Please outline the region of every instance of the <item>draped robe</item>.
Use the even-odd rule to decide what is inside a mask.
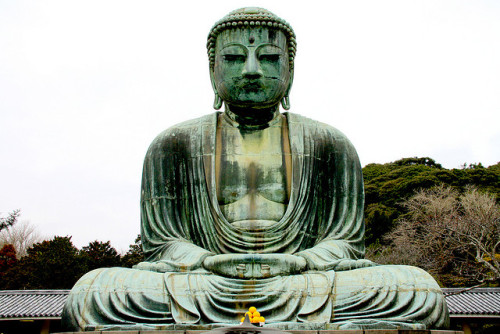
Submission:
[[[292,162],[291,194],[287,209],[281,220],[264,230],[252,231],[231,225],[222,214],[216,197],[215,161],[217,114],[209,115],[177,125],[161,133],[150,146],[144,162],[141,199],[141,232],[146,261],[159,266],[149,270],[117,268],[98,269],[85,275],[74,287],[64,308],[63,321],[69,329],[166,328],[209,328],[214,325],[234,324],[249,306],[255,306],[266,318],[266,322],[280,328],[324,329],[349,328],[401,328],[418,329],[432,327],[445,327],[449,321],[445,302],[439,287],[429,275],[418,268],[401,266],[380,266],[344,271],[335,270],[340,259],[362,259],[364,255],[363,182],[360,164],[355,149],[343,134],[334,128],[298,115],[286,113]],[[307,261],[307,271],[297,275],[287,275],[257,279],[226,278],[209,272],[202,267],[203,260],[212,254],[282,253],[302,256]]]

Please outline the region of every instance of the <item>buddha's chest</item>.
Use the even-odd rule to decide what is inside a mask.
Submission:
[[[228,154],[222,154],[220,161],[220,170],[218,184],[218,200],[220,204],[226,204],[234,202],[248,195],[257,196],[261,196],[271,201],[284,204],[287,200],[286,185],[286,173],[282,155],[272,154],[265,154],[258,156],[243,154],[226,153]]]
[[[287,141],[283,141],[283,131],[280,123],[276,125],[262,130],[246,133],[229,126],[221,126],[219,130],[216,160],[216,180],[217,198],[220,206],[227,219],[231,221],[250,219],[279,220],[285,211],[289,197],[288,174],[287,165],[291,159],[287,149]]]

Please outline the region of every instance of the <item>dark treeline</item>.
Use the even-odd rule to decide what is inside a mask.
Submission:
[[[363,169],[365,188],[366,246],[386,243],[383,236],[394,228],[397,221],[404,216],[407,212],[403,204],[405,200],[414,195],[417,190],[429,189],[442,184],[453,187],[461,193],[470,185],[475,186],[479,189],[490,193],[499,198],[500,194],[500,162],[487,168],[479,164],[465,165],[459,169],[446,169],[432,159],[427,157],[421,158],[406,158],[389,163],[381,164],[368,164]]]
[[[366,243],[370,252],[370,258],[377,260],[377,249],[387,252],[392,247],[386,237],[408,213],[404,202],[411,198],[417,190],[430,189],[439,185],[450,186],[461,194],[471,185],[496,197],[497,201],[500,194],[500,163],[486,168],[479,164],[464,165],[461,169],[445,169],[431,158],[405,158],[394,162],[383,164],[369,164],[363,168],[366,200],[365,208],[366,230]],[[0,289],[69,289],[85,273],[95,268],[121,266],[131,267],[143,260],[140,237],[130,247],[126,254],[121,255],[107,242],[94,241],[81,249],[76,248],[69,237],[58,237],[37,243],[29,248],[26,256],[16,259],[16,251],[12,245],[5,245],[0,250]],[[440,281],[444,285],[456,281],[471,285],[471,281],[463,280]],[[5,223],[10,225],[14,223],[5,219]]]
[[[12,245],[5,245],[0,250],[0,289],[70,289],[81,276],[94,269],[104,267],[131,267],[143,260],[143,255],[139,235],[136,239],[134,244],[130,245],[128,252],[122,256],[107,242],[94,241],[80,250],[73,245],[70,237],[63,237],[57,236],[52,239],[37,243],[28,249],[26,256],[17,260],[15,250]]]
[[[441,286],[498,286],[500,282],[500,212],[498,204],[500,193],[500,163],[486,168],[480,164],[465,165],[458,169],[446,169],[430,158],[406,158],[391,163],[381,164],[369,164],[363,168],[366,200],[365,207],[367,258],[382,264],[404,264],[420,267],[431,273]]]

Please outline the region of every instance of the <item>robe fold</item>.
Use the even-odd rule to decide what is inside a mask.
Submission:
[[[218,113],[176,125],[162,133],[152,143],[145,158],[141,194],[141,236],[147,263],[137,269],[109,268],[90,272],[75,285],[67,301],[63,318],[69,329],[164,328],[178,328],[182,325],[211,326],[215,324],[235,324],[249,306],[255,306],[266,318],[266,323],[282,328],[321,328],[406,328],[413,329],[446,327],[448,320],[446,304],[437,283],[427,274],[418,268],[399,266],[383,266],[335,272],[340,259],[362,259],[364,255],[364,222],[363,217],[364,193],[361,167],[354,147],[341,132],[327,125],[290,113],[286,113],[292,162],[291,193],[287,209],[281,220],[263,231],[250,231],[230,224],[223,215],[217,202],[215,171],[216,132]],[[206,271],[201,264],[208,255],[280,253],[298,255],[306,259],[307,271],[301,274],[257,279],[239,279],[222,277]]]
[[[224,217],[217,203],[214,174],[217,114],[210,115],[180,124],[163,132],[154,140],[147,153],[144,164],[141,207],[142,217],[142,237],[144,250],[148,261],[164,261],[175,268],[181,264],[192,268],[200,257],[212,254],[247,253],[276,253],[299,254],[306,258],[311,269],[325,270],[334,261],[340,258],[361,258],[364,253],[364,228],[363,215],[364,195],[362,173],[356,151],[344,135],[334,128],[298,115],[287,113],[292,159],[292,189],[288,208],[281,220],[264,232],[247,231],[231,225]]]

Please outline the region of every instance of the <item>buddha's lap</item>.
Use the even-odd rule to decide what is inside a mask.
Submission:
[[[409,266],[388,265],[371,267],[339,272],[308,272],[297,275],[281,276],[257,280],[250,280],[227,278],[208,273],[191,272],[187,273],[162,273],[126,268],[105,268],[97,269],[86,274],[76,284],[71,293],[75,299],[93,300],[87,296],[97,293],[101,298],[125,299],[135,296],[147,297],[149,304],[157,303],[169,307],[172,296],[171,291],[189,298],[195,298],[209,294],[222,294],[227,297],[234,296],[234,303],[241,306],[243,301],[252,302],[252,298],[257,301],[260,296],[278,295],[287,293],[291,296],[299,296],[307,293],[311,294],[311,286],[316,286],[313,294],[331,294],[334,308],[358,303],[371,298],[379,298],[384,295],[388,298],[413,298],[418,293],[421,300],[429,298],[442,298],[442,294],[438,285],[430,275],[421,269]],[[252,297],[245,299],[250,290]]]

